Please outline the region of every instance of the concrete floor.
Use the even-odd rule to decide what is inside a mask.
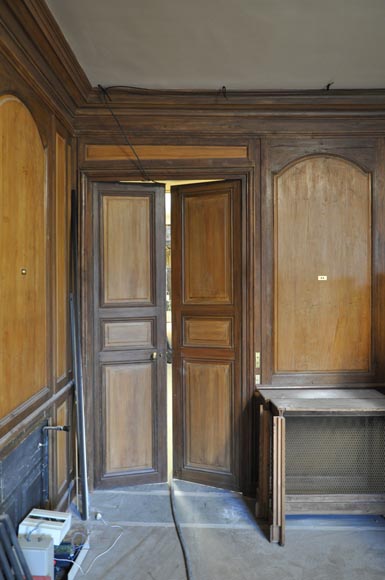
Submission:
[[[194,580],[385,580],[385,518],[371,516],[307,517],[288,517],[286,547],[268,543],[263,528],[254,520],[252,503],[245,501],[240,494],[174,480],[177,514],[192,563]],[[172,518],[167,484],[160,484],[117,489],[113,491],[95,491],[91,498],[91,519],[87,524],[90,548],[82,565],[85,576],[79,571],[76,577],[97,580],[186,580],[184,564]],[[103,520],[94,520],[95,512],[101,512]],[[114,544],[113,548],[101,557],[96,557]]]

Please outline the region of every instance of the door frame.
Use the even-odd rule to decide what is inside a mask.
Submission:
[[[260,173],[254,162],[249,161],[246,167],[232,167],[225,163],[223,167],[197,166],[171,167],[167,162],[159,163],[159,167],[151,169],[151,177],[155,180],[239,180],[241,184],[241,212],[242,234],[241,246],[242,258],[241,371],[241,412],[242,424],[239,429],[240,439],[239,471],[240,475],[240,490],[249,495],[255,494],[256,478],[255,414],[253,401],[255,386],[255,350],[260,350],[261,339],[260,326],[261,313],[260,288],[261,225],[260,220]],[[94,405],[93,385],[94,381],[94,331],[93,324],[94,302],[94,282],[92,240],[93,233],[92,194],[94,182],[142,181],[137,169],[124,169],[120,168],[89,169],[81,170],[79,176],[80,247],[82,334],[86,429],[86,437],[88,444],[87,460],[90,489],[94,489],[95,477],[95,465],[93,453],[94,431],[93,413]],[[259,160],[259,150],[254,154]]]

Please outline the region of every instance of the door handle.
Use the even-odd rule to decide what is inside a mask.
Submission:
[[[162,353],[160,353],[158,354],[155,350],[151,355],[151,360],[157,360],[158,358],[162,358]]]

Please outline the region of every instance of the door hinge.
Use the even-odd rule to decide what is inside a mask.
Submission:
[[[260,368],[261,364],[261,356],[260,352],[255,352],[255,368]]]
[[[256,387],[258,385],[260,385],[261,378],[260,374],[255,374],[255,383]]]

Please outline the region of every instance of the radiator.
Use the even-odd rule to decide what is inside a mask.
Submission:
[[[378,494],[385,493],[385,416],[365,417],[361,416],[314,416],[312,417],[287,417],[286,424],[286,491],[287,495],[334,494]]]

